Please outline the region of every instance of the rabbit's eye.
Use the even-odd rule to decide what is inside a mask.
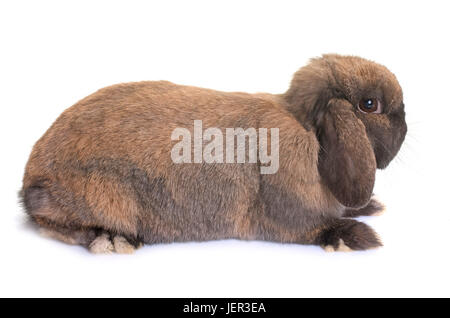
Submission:
[[[366,98],[368,99],[363,99],[359,102],[358,106],[359,110],[365,113],[381,113],[381,104],[378,99],[374,98]]]

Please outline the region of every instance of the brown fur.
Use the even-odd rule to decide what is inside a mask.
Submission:
[[[406,132],[401,89],[393,75],[384,67],[360,58],[326,55],[313,61],[296,73],[288,91],[282,95],[229,93],[194,87],[182,86],[163,81],[120,84],[102,89],[66,110],[36,144],[26,167],[22,192],[24,204],[28,213],[36,222],[86,246],[104,231],[134,242],[156,243],[182,241],[199,241],[230,238],[266,240],[280,242],[338,246],[340,239],[351,249],[367,249],[381,244],[369,227],[356,221],[341,218],[346,208],[358,208],[366,205],[372,193],[376,168],[384,168],[398,151]],[[208,127],[280,128],[280,167],[276,174],[263,175],[259,174],[259,164],[174,164],[169,154],[176,141],[170,140],[171,132],[178,127],[192,129],[193,120],[202,120],[204,129]],[[355,107],[363,97],[377,97],[384,103],[383,114],[364,114]]]
[[[359,209],[347,208],[345,210],[343,216],[345,217],[349,217],[354,218],[352,217],[366,216],[381,215],[385,208],[385,206],[377,200],[373,198],[372,198],[367,205]]]

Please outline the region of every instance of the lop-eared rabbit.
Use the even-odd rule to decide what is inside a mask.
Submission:
[[[385,67],[355,56],[325,55],[314,59],[295,74],[288,90],[280,95],[224,92],[201,88],[177,85],[166,81],[150,81],[120,84],[104,88],[83,99],[65,111],[35,145],[26,167],[21,195],[26,212],[45,234],[68,243],[83,245],[95,253],[129,253],[142,244],[216,240],[221,239],[262,240],[275,242],[319,245],[328,250],[364,250],[381,246],[380,239],[370,227],[351,218],[363,215],[373,215],[383,209],[383,205],[372,198],[376,169],[384,169],[398,152],[407,131],[402,92],[395,76]],[[214,127],[224,131],[228,128],[238,127],[243,129],[278,128],[279,165],[275,173],[261,173],[261,159],[254,162],[174,162],[171,154],[177,141],[171,137],[175,129],[184,128],[193,133],[194,120],[202,120],[203,129]]]

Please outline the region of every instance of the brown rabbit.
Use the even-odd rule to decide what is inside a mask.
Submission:
[[[394,75],[383,66],[358,57],[330,55],[315,59],[296,73],[287,92],[281,95],[229,93],[200,88],[176,85],[166,81],[120,84],[102,89],[66,110],[35,145],[26,167],[21,194],[27,214],[48,234],[69,243],[84,245],[94,252],[109,252],[128,253],[141,244],[210,240],[231,238],[320,245],[329,250],[362,250],[381,246],[381,241],[368,225],[346,217],[375,214],[383,206],[372,199],[376,168],[385,168],[397,153],[404,139],[407,129],[401,88]],[[230,127],[253,128],[279,128],[279,167],[276,173],[260,174],[261,160],[254,163],[175,163],[170,154],[177,141],[170,138],[173,130],[180,127],[192,130],[194,120],[202,120],[204,127],[216,127],[222,130]]]

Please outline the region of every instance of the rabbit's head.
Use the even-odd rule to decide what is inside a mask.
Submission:
[[[385,168],[398,152],[406,135],[407,128],[404,109],[402,90],[395,77],[388,69],[381,65],[358,57],[333,55],[325,55],[321,58],[313,59],[310,64],[301,69],[295,74],[290,88],[285,95],[290,109],[304,126],[315,131],[321,146],[321,152],[319,156],[319,171],[328,186],[341,203],[347,206],[360,206],[369,201],[372,192],[376,168]]]

